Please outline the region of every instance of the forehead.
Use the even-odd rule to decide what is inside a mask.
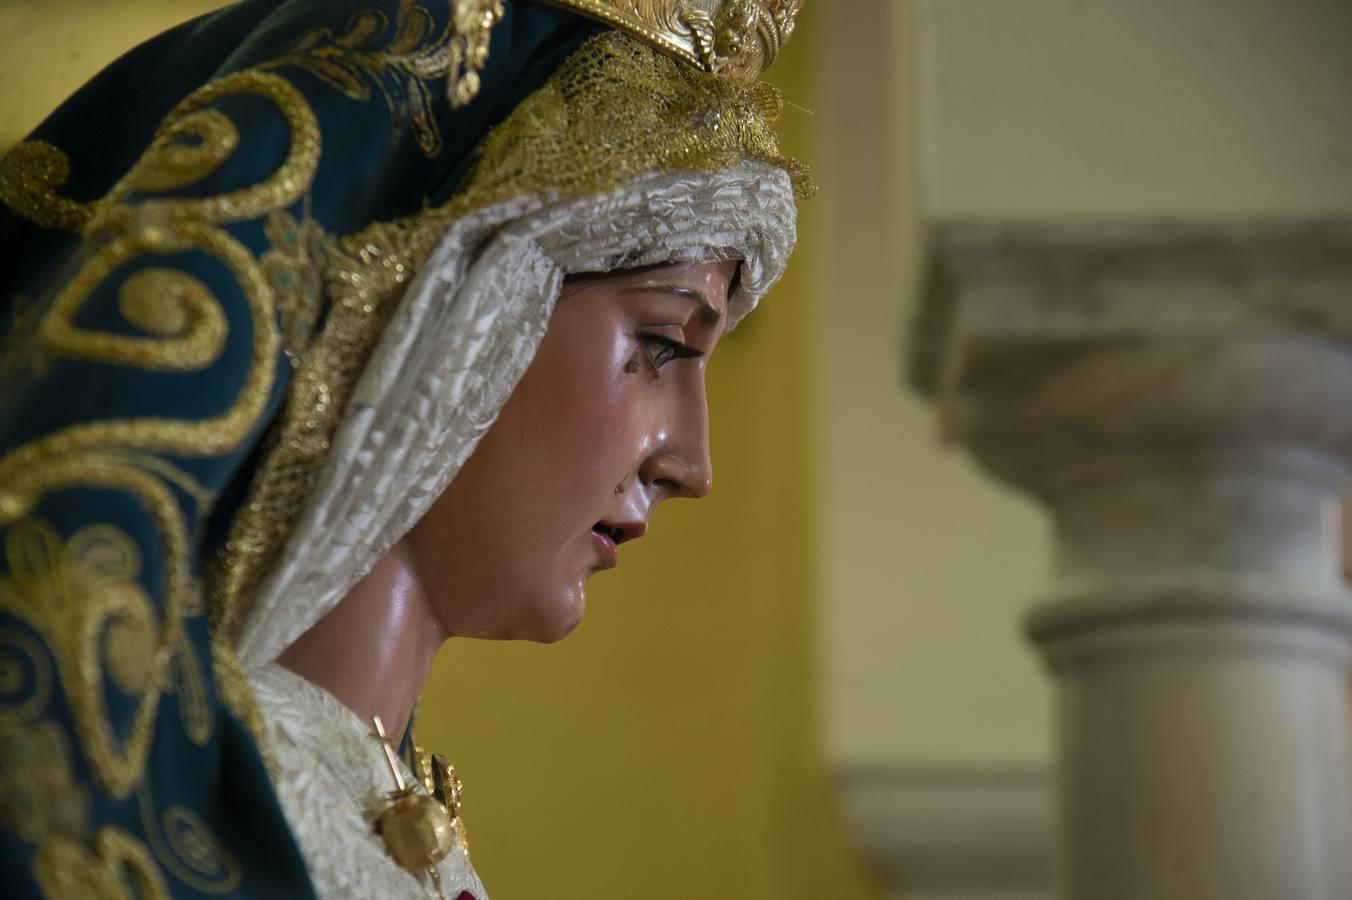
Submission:
[[[722,316],[726,311],[729,293],[741,264],[736,260],[721,261],[691,261],[616,270],[605,273],[587,273],[571,276],[566,279],[564,289],[566,293],[594,287],[611,289],[620,294],[642,293],[649,289],[659,292],[670,292],[673,287],[694,297],[703,297]]]

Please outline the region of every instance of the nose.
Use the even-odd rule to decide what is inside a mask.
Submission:
[[[702,389],[682,403],[666,423],[657,423],[651,452],[640,465],[638,476],[643,483],[660,491],[667,497],[701,498],[708,495],[712,488],[712,466],[710,453],[707,402]]]

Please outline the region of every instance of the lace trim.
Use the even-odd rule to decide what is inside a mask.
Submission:
[[[274,663],[249,673],[277,765],[273,785],[298,843],[318,895],[323,900],[369,900],[375,898],[422,900],[437,897],[430,880],[421,881],[394,863],[371,824],[388,804],[386,795],[392,788],[388,766],[378,744],[369,736],[367,725],[328,692]],[[467,891],[480,900],[487,898],[467,855],[455,849],[439,866],[443,890],[449,898]],[[404,769],[404,776],[413,784],[412,773]]]

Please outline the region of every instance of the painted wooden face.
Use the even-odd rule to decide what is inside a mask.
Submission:
[[[656,504],[673,497],[703,497],[712,487],[704,372],[724,329],[729,291],[737,263],[702,261],[568,280],[537,354],[499,416],[445,492],[407,536],[413,562],[448,635],[555,641],[569,634],[585,610],[585,582],[593,573],[616,566],[622,543],[643,536]]]

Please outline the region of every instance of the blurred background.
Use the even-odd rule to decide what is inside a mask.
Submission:
[[[494,898],[802,899],[963,896],[895,883],[895,860],[926,866],[923,823],[996,794],[1006,815],[990,821],[990,843],[1009,848],[1010,898],[1045,897],[1051,731],[1050,685],[1021,635],[1021,618],[1049,578],[1050,528],[1037,508],[984,477],[959,449],[942,444],[934,408],[907,387],[902,374],[928,224],[941,220],[1218,219],[1352,214],[1352,5],[1343,0],[808,0],[797,33],[771,74],[789,99],[781,124],[788,151],[814,165],[822,195],[802,208],[801,244],[787,278],[726,342],[710,372],[716,490],[705,502],[664,506],[646,540],[624,548],[624,566],[593,581],[585,624],[558,646],[454,642],[444,650],[420,709],[420,741],[450,756],[465,780],[472,854]],[[137,41],[222,4],[206,0],[0,0],[0,148],[16,142],[71,90]]]

